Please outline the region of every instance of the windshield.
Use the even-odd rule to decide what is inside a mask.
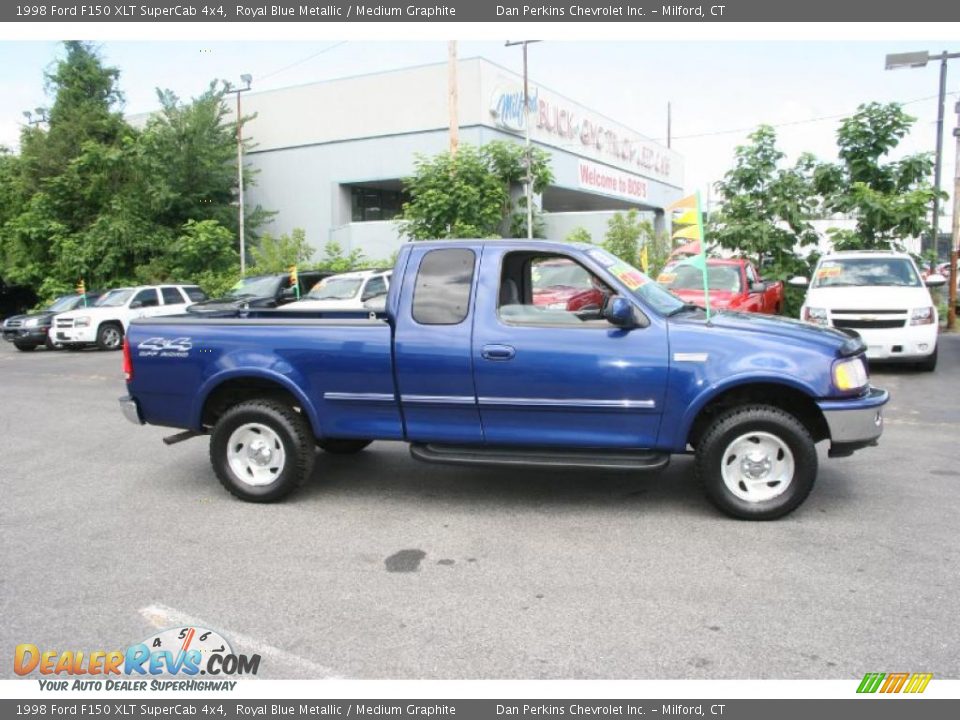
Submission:
[[[631,291],[634,296],[660,313],[668,315],[684,307],[684,303],[652,280],[643,273],[622,260],[599,248],[592,248],[587,251],[589,256],[604,267]]]
[[[100,298],[95,305],[95,307],[118,307],[124,305],[133,293],[133,290],[129,288],[123,288],[110,291]]]
[[[77,306],[79,302],[81,304],[81,296],[73,295],[69,295],[59,298],[46,308],[48,311],[57,312],[62,312],[70,310]]]
[[[353,298],[357,293],[363,281],[362,278],[332,277],[323,280],[316,284],[308,294],[307,298],[314,300],[345,300]]]
[[[282,278],[275,276],[258,276],[244,278],[237,282],[227,294],[227,297],[238,299],[250,297],[276,297],[279,284]]]
[[[863,257],[826,260],[822,261],[816,271],[811,287],[887,286],[920,287],[922,284],[913,264],[908,258],[886,257]]]
[[[668,271],[660,274],[657,282],[671,290],[684,290],[703,291],[703,273],[699,268],[688,264],[678,264]],[[732,265],[707,265],[708,290],[715,291],[741,292],[741,276],[739,267]]]

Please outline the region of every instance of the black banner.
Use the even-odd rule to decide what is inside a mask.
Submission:
[[[429,22],[484,22],[497,21],[520,22],[750,22],[773,21],[804,22],[867,22],[960,21],[960,3],[941,0],[858,0],[839,3],[834,0],[799,0],[795,2],[772,2],[768,0],[714,0],[710,3],[658,4],[637,0],[633,2],[586,0],[579,2],[520,2],[480,0],[424,0],[412,1],[382,0],[378,2],[360,3],[337,0],[331,2],[234,0],[230,2],[183,0],[153,0],[147,3],[54,1],[4,3],[0,10],[0,21],[7,22]]]

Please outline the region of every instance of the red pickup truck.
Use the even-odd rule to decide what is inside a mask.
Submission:
[[[743,259],[708,259],[707,264],[711,310],[732,310],[768,314],[781,314],[784,300],[783,282],[763,282],[752,263]],[[700,269],[688,263],[679,263],[667,267],[658,277],[658,282],[683,300],[702,306],[704,302],[703,277]]]

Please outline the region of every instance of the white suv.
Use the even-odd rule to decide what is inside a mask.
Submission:
[[[789,280],[792,286],[809,287],[801,311],[801,319],[811,323],[856,331],[867,345],[867,356],[869,360],[917,362],[923,370],[934,371],[937,360],[938,314],[927,287],[940,287],[946,282],[940,275],[929,275],[925,284],[912,258],[904,253],[872,251],[849,251],[826,255],[818,262],[812,281],[799,277]]]
[[[123,338],[131,320],[140,317],[152,317],[184,313],[187,306],[207,298],[197,285],[158,285],[120,288],[107,292],[93,306],[59,314],[49,332],[52,341],[69,349],[74,349],[93,344],[104,350],[116,350],[121,347]]]
[[[367,270],[339,274],[328,277],[317,283],[306,296],[300,300],[278,308],[283,311],[312,310],[328,311],[343,310],[366,310],[364,303],[378,297],[385,296],[389,288],[392,270]]]

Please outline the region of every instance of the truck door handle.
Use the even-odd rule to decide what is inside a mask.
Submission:
[[[489,360],[509,360],[515,357],[515,349],[507,345],[492,344],[483,346],[482,351],[482,357]]]

